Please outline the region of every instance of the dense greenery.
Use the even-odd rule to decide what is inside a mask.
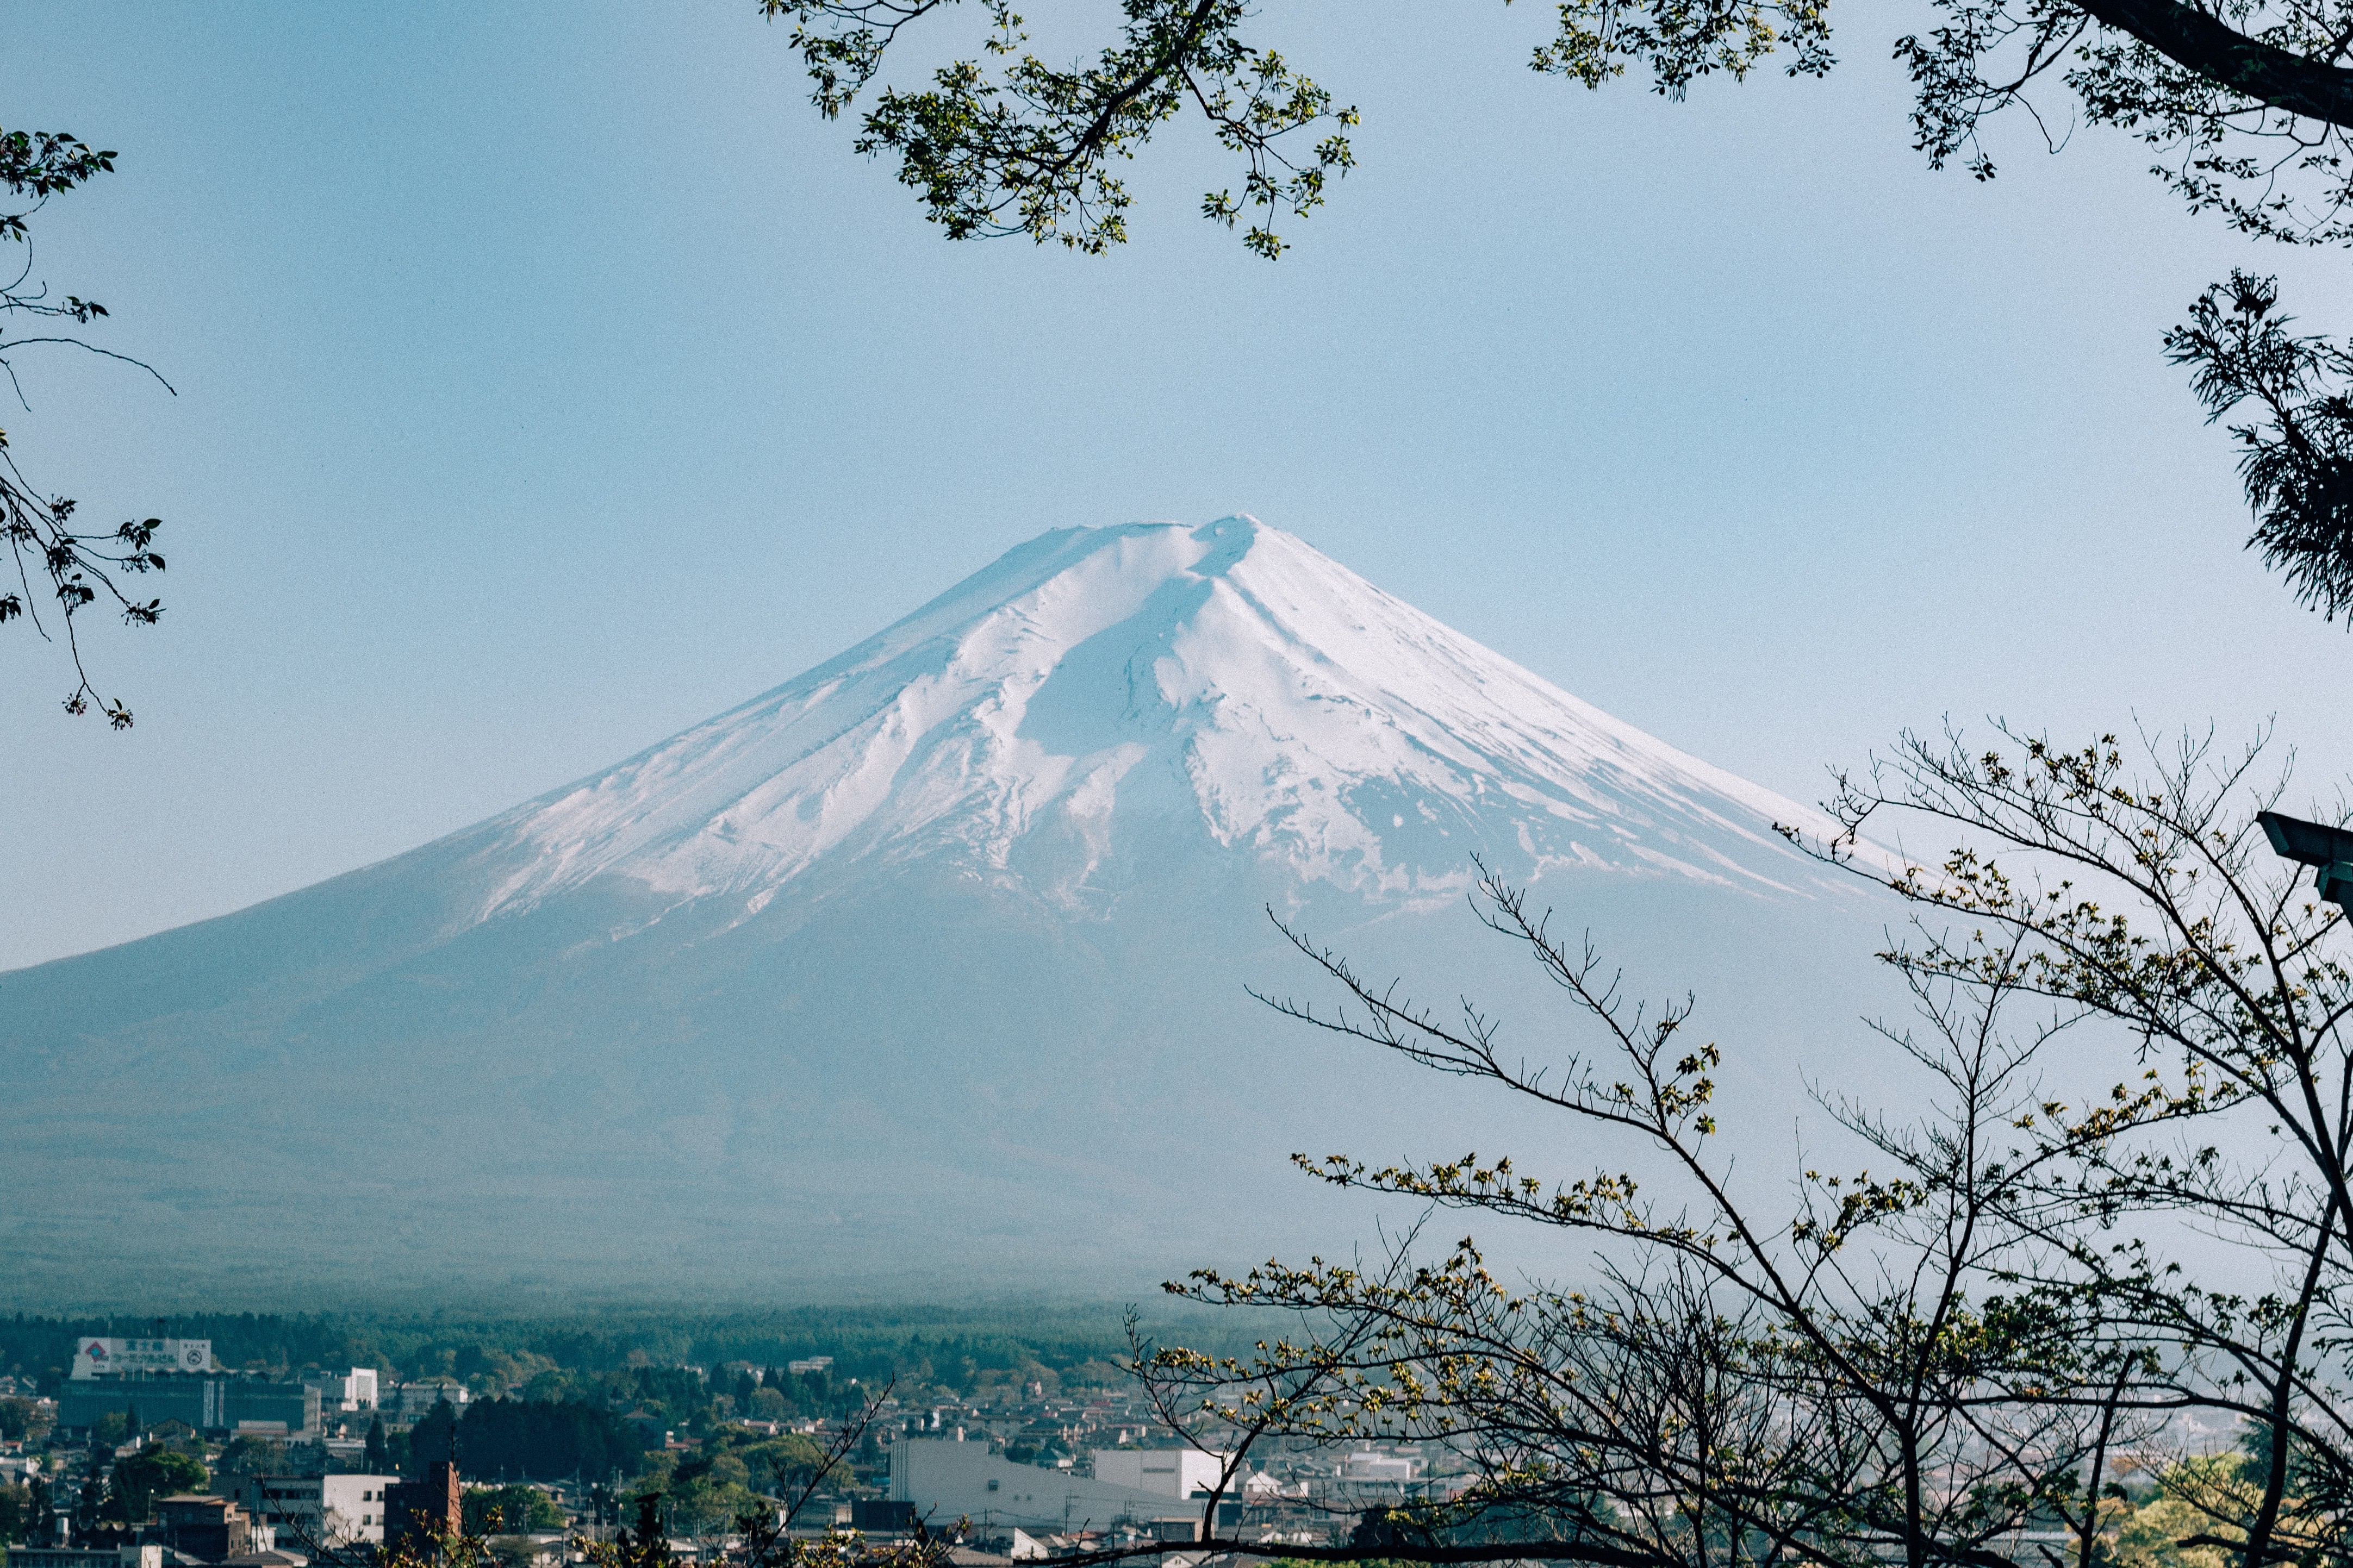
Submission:
[[[12,1482],[0,1485],[0,1546],[23,1540],[35,1522],[37,1512],[34,1489],[28,1485]]]
[[[461,1425],[458,1446],[462,1472],[476,1477],[592,1475],[633,1468],[643,1440],[607,1411],[583,1403],[499,1399],[473,1403]]]
[[[202,1460],[171,1447],[151,1446],[115,1462],[110,1477],[111,1517],[133,1523],[151,1518],[155,1499],[179,1492],[203,1492],[211,1479]]]
[[[2330,616],[2353,607],[2353,351],[2320,337],[2291,331],[2295,319],[2277,311],[2277,284],[2234,268],[2228,283],[2212,287],[2193,305],[2190,318],[2167,336],[2168,356],[2193,370],[2193,388],[2213,422],[2224,421],[2241,453],[2242,479],[2257,521],[2251,542],[2272,568],[2281,571],[2299,600]]]
[[[226,1485],[232,1485],[236,1479],[249,1477],[288,1473],[290,1465],[288,1445],[279,1438],[248,1434],[234,1436],[220,1449],[215,1467]]]
[[[42,1417],[42,1410],[35,1400],[23,1396],[0,1397],[0,1439],[12,1440],[22,1439],[34,1430]]]

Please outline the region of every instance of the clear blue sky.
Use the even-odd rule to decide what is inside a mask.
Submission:
[[[1256,29],[1364,110],[1359,169],[1271,267],[1192,215],[1202,188],[1233,177],[1189,129],[1135,167],[1134,243],[1109,259],[939,239],[892,178],[810,111],[784,35],[740,5],[28,7],[13,12],[0,124],[70,130],[122,153],[121,171],[41,220],[42,272],[117,311],[106,341],[154,361],[180,395],[64,356],[23,361],[33,406],[0,419],[37,481],[76,493],[98,520],[160,512],[171,566],[163,627],[94,638],[98,679],[141,715],[127,737],[58,715],[62,668],[15,626],[0,641],[1,968],[104,944],[234,908],[402,850],[607,763],[824,658],[1044,527],[1253,511],[1604,708],[1715,762],[1798,796],[1904,726],[2000,713],[2069,733],[2142,721],[2245,731],[2272,713],[2324,793],[2347,768],[2347,636],[2299,610],[2249,555],[2227,449],[2157,353],[2161,330],[2233,259],[2283,270],[2316,327],[2346,295],[2343,260],[2259,251],[2179,214],[2122,138],[2090,132],[2051,160],[2016,125],[1993,185],[1921,167],[1885,45],[1905,17],[1861,13],[1830,82],[1708,86],[1677,107],[1631,84],[1589,95],[1521,68],[1549,8],[1395,0],[1266,8]]]

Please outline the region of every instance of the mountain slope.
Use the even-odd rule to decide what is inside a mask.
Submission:
[[[1672,984],[1723,976],[1768,1038],[1803,1035],[1812,972],[1862,912],[1852,886],[1793,852],[1772,829],[1814,815],[1642,735],[1383,593],[1292,536],[1240,519],[1049,532],[828,664],[607,771],[412,853],[223,919],[0,978],[0,1041],[37,1090],[0,1113],[0,1179],[30,1201],[0,1224],[24,1300],[109,1300],[168,1288],[350,1292],[885,1290],[1134,1278],[1200,1259],[1201,1247],[1278,1246],[1353,1222],[1354,1210],[1283,1180],[1282,1153],[1310,1138],[1370,1139],[1394,1148],[1514,1127],[1491,1108],[1430,1109],[1427,1084],[1274,1026],[1240,987],[1303,979],[1260,910],[1269,903],[1360,952],[1538,1006],[1458,909],[1474,853],[1626,940]]]

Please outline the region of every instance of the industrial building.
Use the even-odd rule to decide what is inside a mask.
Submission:
[[[1103,1527],[1123,1519],[1144,1526],[1198,1523],[1201,1506],[1178,1490],[1187,1474],[1182,1466],[1169,1466],[1166,1490],[1130,1485],[1018,1463],[991,1452],[988,1443],[909,1438],[890,1447],[890,1500],[913,1504],[916,1516],[939,1522],[967,1517],[979,1525],[1009,1525],[1058,1531]],[[1211,1458],[1208,1485],[1214,1487],[1219,1462]]]
[[[85,1336],[78,1340],[69,1375],[72,1380],[150,1373],[199,1374],[216,1370],[209,1340]]]
[[[248,1378],[160,1375],[69,1380],[58,1388],[56,1424],[63,1429],[88,1430],[111,1413],[133,1415],[142,1428],[165,1420],[180,1420],[196,1431],[211,1434],[262,1433],[289,1436],[319,1430],[321,1405],[318,1390],[297,1384],[280,1384]]]
[[[1096,1450],[1091,1458],[1095,1479],[1127,1488],[1180,1499],[1206,1498],[1217,1486],[1229,1456],[1187,1448],[1119,1448]]]
[[[196,1433],[233,1435],[241,1432],[290,1436],[318,1431],[322,1406],[319,1388],[297,1383],[282,1384],[221,1373],[213,1360],[210,1340],[85,1336],[77,1341],[70,1375],[58,1392],[55,1424],[61,1428],[86,1432],[110,1415],[123,1415],[133,1427],[147,1429],[165,1422],[180,1422]],[[364,1374],[372,1394],[374,1373]]]

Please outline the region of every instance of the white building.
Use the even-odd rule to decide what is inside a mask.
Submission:
[[[237,1500],[257,1524],[269,1526],[289,1542],[313,1549],[358,1543],[383,1544],[386,1490],[400,1480],[395,1476],[334,1475],[321,1477],[250,1477],[238,1489]]]
[[[1205,1498],[1217,1488],[1228,1456],[1194,1449],[1096,1449],[1092,1455],[1094,1479],[1122,1487],[1182,1499]]]
[[[413,1424],[429,1413],[437,1402],[446,1400],[455,1413],[462,1415],[470,1396],[464,1384],[454,1379],[432,1379],[398,1384],[396,1393],[396,1404],[388,1404],[385,1408],[401,1423]]]
[[[84,1337],[77,1342],[69,1377],[78,1380],[120,1376],[131,1373],[200,1373],[215,1370],[209,1340],[134,1339],[107,1337]]]
[[[353,1367],[346,1373],[322,1373],[305,1376],[304,1385],[319,1389],[322,1411],[332,1412],[373,1411],[377,1407],[379,1391],[376,1369]]]
[[[1406,1484],[1419,1479],[1426,1462],[1422,1456],[1377,1451],[1368,1446],[1342,1456],[1338,1468],[1339,1478],[1349,1482],[1371,1484]]]
[[[1071,1471],[1017,1464],[991,1452],[987,1443],[906,1438],[890,1448],[890,1500],[913,1503],[917,1515],[941,1524],[966,1516],[976,1522],[1058,1531],[1106,1525],[1119,1519],[1145,1523],[1163,1520],[1198,1521],[1200,1509],[1175,1494],[1077,1476]]]

